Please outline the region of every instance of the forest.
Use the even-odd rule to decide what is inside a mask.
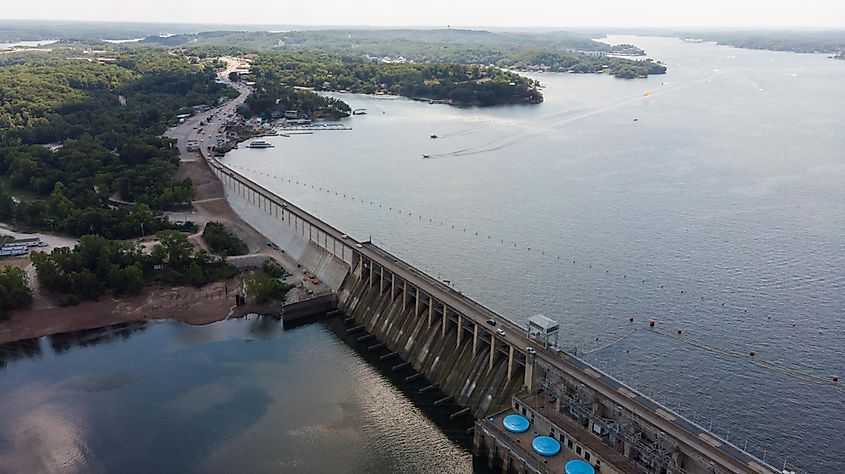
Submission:
[[[511,69],[547,66],[554,72],[595,73],[607,73],[622,78],[632,78],[665,73],[666,67],[647,60],[643,61],[587,55],[584,51],[609,53],[615,48],[605,43],[592,40],[588,37],[566,32],[526,33],[496,33],[480,30],[445,29],[417,31],[407,30],[375,30],[361,31],[329,30],[292,32],[285,34],[283,39],[286,49],[314,50],[355,53],[377,58],[404,58],[419,63],[446,63],[491,65]]]
[[[845,31],[840,30],[790,31],[767,31],[763,30],[753,31],[711,31],[678,33],[679,36],[686,38],[696,38],[741,48],[808,53],[845,54]]]
[[[186,205],[194,193],[191,181],[174,182],[172,178],[178,166],[178,153],[171,140],[159,137],[179,113],[191,111],[193,105],[216,102],[219,98],[235,95],[232,90],[215,82],[213,64],[194,64],[186,58],[160,51],[148,50],[114,55],[104,61],[91,61],[53,55],[33,55],[0,70],[0,220],[33,229],[45,229],[77,236],[94,233],[110,238],[125,239],[176,227],[160,211]]]
[[[238,271],[223,260],[200,250],[194,256],[193,247],[185,233],[166,229],[156,234],[160,243],[154,246],[149,254],[144,253],[136,242],[110,240],[98,235],[84,235],[74,248],[57,248],[49,253],[33,252],[32,257],[39,282],[49,291],[65,295],[61,301],[64,304],[77,304],[80,300],[95,299],[109,290],[118,295],[137,293],[147,284],[155,282],[167,285],[190,285],[199,287],[212,281],[234,277]]]
[[[30,303],[32,299],[32,291],[28,285],[28,277],[24,270],[14,266],[10,266],[5,268],[0,269],[0,320],[6,318],[8,311],[24,307]]]
[[[249,252],[246,243],[232,233],[228,232],[222,224],[218,222],[208,222],[205,226],[203,230],[202,236],[212,251],[223,256],[230,256],[243,255]]]
[[[303,52],[262,53],[253,61],[252,72],[259,84],[258,91],[247,100],[247,105],[254,112],[264,111],[272,107],[290,86],[308,87],[318,91],[344,91],[368,94],[389,94],[407,97],[444,101],[456,105],[475,105],[484,106],[517,103],[538,103],[543,101],[536,82],[523,76],[494,67],[472,65],[450,64],[389,63],[372,60],[358,55]],[[341,107],[329,102],[328,107]]]
[[[539,48],[506,55],[499,60],[497,64],[503,67],[520,70],[528,70],[537,69],[552,72],[585,73],[602,73],[607,72],[616,77],[624,79],[631,79],[658,74],[665,74],[667,69],[664,65],[648,60],[633,61],[623,58],[604,56],[587,56],[565,51],[543,48]]]
[[[258,87],[237,110],[240,114],[247,117],[261,115],[271,119],[273,112],[281,113],[287,110],[296,110],[300,116],[313,119],[322,118],[333,120],[349,116],[351,112],[350,106],[341,100],[329,97],[322,96],[308,90],[298,90],[293,87],[274,79],[271,73],[268,77],[260,76],[256,78]]]
[[[422,64],[450,64],[496,66],[503,68],[523,68],[549,66],[552,72],[605,73],[627,79],[666,73],[666,67],[649,60],[639,61],[588,55],[584,52],[613,52],[614,46],[592,40],[589,36],[560,31],[536,33],[491,32],[483,30],[447,29],[413,30],[398,29],[394,30],[321,30],[278,32],[214,31],[165,37],[147,37],[142,43],[180,49],[186,53],[202,57],[215,55],[273,51],[327,53],[395,61],[401,59]],[[554,56],[552,61],[544,62],[537,55],[538,50]]]

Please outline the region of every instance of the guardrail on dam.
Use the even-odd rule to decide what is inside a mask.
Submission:
[[[529,417],[537,427],[557,438],[576,455],[600,468],[600,472],[687,473],[775,473],[779,471],[583,362],[563,352],[536,346],[523,328],[369,242],[359,242],[208,156],[206,161],[223,184],[231,206],[246,221],[312,271],[337,293],[338,307],[348,316],[349,332],[368,332],[357,339],[378,339],[369,349],[389,351],[384,357],[400,357],[403,362],[393,367],[397,370],[415,369],[436,387],[479,419],[475,431],[476,454],[488,460],[489,466],[508,472],[550,472],[544,460],[526,455],[527,447],[495,424],[496,416],[513,411]]]

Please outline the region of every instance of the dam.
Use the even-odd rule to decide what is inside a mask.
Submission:
[[[474,455],[494,470],[502,472],[563,472],[562,460],[580,460],[596,472],[676,474],[689,473],[776,473],[781,471],[711,433],[571,355],[529,334],[528,329],[493,311],[369,242],[358,241],[219,162],[214,156],[205,159],[224,187],[227,200],[240,216],[335,291],[338,307],[346,316],[347,332],[369,351],[377,351],[382,359],[396,361],[392,368],[410,380],[423,378],[429,382],[421,391],[441,391],[445,396],[435,404],[453,402],[463,408],[453,416],[473,415],[477,420],[474,429]],[[503,418],[513,415],[524,417],[532,428],[520,434],[506,429]],[[541,435],[559,447],[559,453],[549,457],[529,447]]]

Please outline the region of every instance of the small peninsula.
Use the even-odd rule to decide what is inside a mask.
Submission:
[[[252,62],[251,78],[257,83],[256,92],[244,103],[253,113],[291,109],[304,111],[309,115],[335,117],[349,112],[348,106],[341,105],[334,99],[309,95],[309,91],[342,92],[383,95],[393,95],[459,106],[487,106],[507,104],[536,104],[543,101],[537,82],[524,76],[495,67],[457,64],[423,64],[377,61],[365,57],[304,52],[288,53],[263,53]]]

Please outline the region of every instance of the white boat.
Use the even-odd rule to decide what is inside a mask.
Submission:
[[[262,149],[266,148],[272,148],[275,146],[270,143],[263,140],[253,140],[245,147],[250,148]]]

